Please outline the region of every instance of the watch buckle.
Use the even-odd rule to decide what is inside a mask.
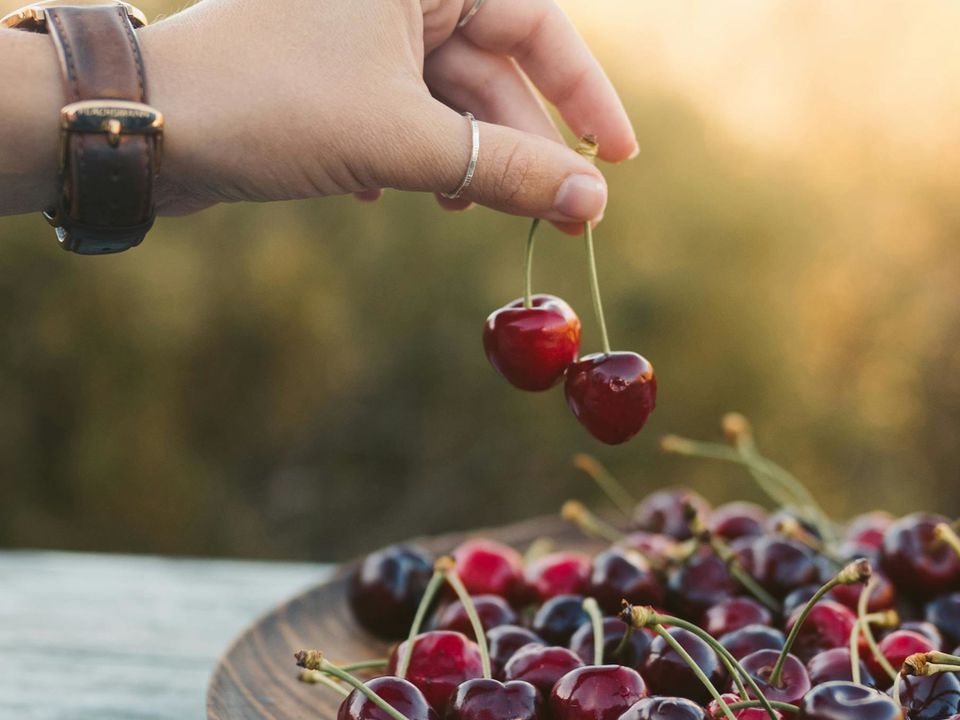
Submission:
[[[161,142],[164,119],[162,113],[149,105],[130,101],[114,100],[87,100],[66,105],[61,110],[61,118],[60,169],[64,169],[69,133],[105,134],[110,145],[114,147],[118,146],[122,135],[129,134],[148,135],[153,136],[158,144]]]
[[[30,30],[36,32],[46,32],[46,14],[44,6],[71,5],[69,0],[38,3],[18,9],[0,18],[0,25],[15,29]],[[148,26],[148,20],[145,14],[138,8],[128,2],[114,2],[124,9],[128,18],[135,29]]]

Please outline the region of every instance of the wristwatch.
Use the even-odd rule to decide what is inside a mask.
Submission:
[[[63,249],[82,254],[103,254],[120,252],[140,244],[155,220],[153,190],[161,159],[163,115],[145,102],[147,98],[144,66],[135,30],[148,24],[143,13],[128,3],[103,0],[50,0],[29,5],[0,19],[0,24],[8,28],[50,35],[59,59],[67,103],[60,112],[59,192],[55,206],[44,211],[44,216],[53,227]]]

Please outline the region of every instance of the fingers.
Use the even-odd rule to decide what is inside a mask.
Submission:
[[[363,202],[375,202],[381,198],[383,192],[382,189],[376,188],[352,193],[355,198]]]
[[[536,86],[556,107],[577,136],[592,134],[598,138],[600,158],[615,163],[634,156],[638,149],[636,138],[622,104],[610,81],[574,27],[553,0],[487,0],[480,10],[461,31],[472,42],[485,50],[514,57]]]

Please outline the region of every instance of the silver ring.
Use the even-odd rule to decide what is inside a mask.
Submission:
[[[451,193],[441,192],[441,196],[447,199],[455,199],[459,198],[472,182],[476,168],[478,159],[480,144],[480,140],[479,125],[473,114],[465,111],[464,115],[470,123],[471,129],[471,153],[467,168],[463,179],[459,186]]]
[[[462,28],[474,17],[486,0],[474,0],[474,4],[465,16],[457,23],[457,28]]]

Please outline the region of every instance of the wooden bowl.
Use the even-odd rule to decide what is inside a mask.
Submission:
[[[208,720],[271,720],[334,719],[342,698],[323,686],[304,684],[297,680],[298,672],[292,653],[301,648],[318,648],[336,662],[350,662],[386,656],[388,644],[372,637],[358,626],[347,604],[348,577],[357,566],[355,562],[340,567],[330,580],[294,598],[268,613],[240,635],[219,661],[209,684],[207,698]],[[578,549],[593,553],[602,545],[586,539],[569,525],[554,517],[545,517],[491,530],[480,530],[413,541],[437,553],[449,552],[467,537],[483,536],[511,545],[522,552],[536,539],[546,537],[553,541],[558,549]]]

